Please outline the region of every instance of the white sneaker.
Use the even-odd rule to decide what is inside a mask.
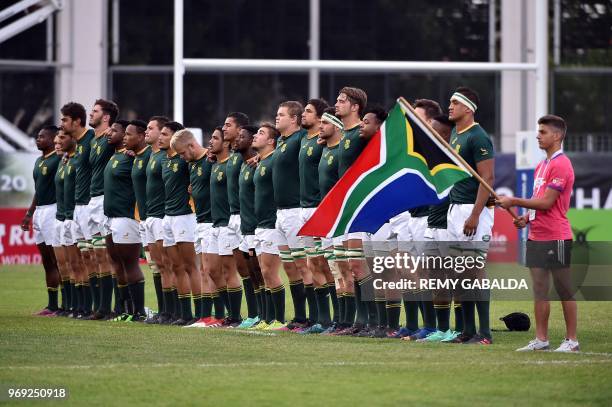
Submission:
[[[576,352],[580,351],[580,347],[578,341],[571,340],[566,338],[562,342],[558,348],[553,351],[558,352]]]
[[[548,341],[543,341],[537,338],[535,339],[530,341],[526,346],[516,349],[516,351],[521,352],[532,351],[547,350],[551,347],[550,346]]]

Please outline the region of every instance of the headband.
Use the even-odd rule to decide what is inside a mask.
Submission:
[[[467,107],[467,108],[473,112],[477,111],[477,107],[475,103],[462,94],[458,92],[455,92],[451,97],[450,101],[455,100]]]
[[[337,127],[341,130],[344,130],[344,126],[341,120],[338,118],[328,113],[323,113],[322,118],[322,120],[324,120],[331,124],[332,124]]]

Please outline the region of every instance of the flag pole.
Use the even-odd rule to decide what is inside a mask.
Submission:
[[[495,191],[461,156],[450,146],[446,140],[442,137],[432,128],[430,124],[425,121],[418,115],[414,109],[406,99],[400,96],[398,100],[402,105],[402,106],[413,113],[414,115],[436,138],[465,168],[485,189],[497,199],[499,198]],[[515,219],[519,218],[510,207],[505,210]]]

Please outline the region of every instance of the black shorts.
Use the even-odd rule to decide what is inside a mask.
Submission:
[[[571,260],[572,240],[538,241],[528,240],[526,244],[526,266],[530,268],[558,269],[563,268],[569,268],[571,264]]]

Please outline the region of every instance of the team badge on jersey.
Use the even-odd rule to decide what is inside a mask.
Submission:
[[[178,170],[178,163],[174,163],[172,166],[172,170],[173,172],[177,172]]]
[[[286,150],[287,145],[285,144],[284,143],[281,147],[281,152],[285,152]]]
[[[138,168],[141,169],[142,169],[143,165],[143,161],[141,160],[139,160],[138,163]]]
[[[42,175],[47,175],[47,168],[48,167],[44,166],[41,171],[42,171]]]
[[[156,162],[157,161],[153,160],[152,159],[150,168],[153,169],[154,169]]]
[[[116,168],[118,164],[118,160],[114,159],[116,160],[113,160],[112,168]]]
[[[245,181],[249,179],[250,172],[248,171],[246,171],[244,175],[244,179]]]
[[[309,146],[307,150],[307,156],[311,156],[313,153],[313,147],[311,146]]]
[[[334,156],[333,155],[329,155],[329,157],[327,159],[328,166],[332,165]]]
[[[346,139],[344,143],[344,149],[347,150],[350,148],[350,141],[351,143],[350,139]]]
[[[199,167],[197,169],[197,176],[202,176],[202,169],[203,168]]]
[[[233,164],[235,165],[237,161],[238,156],[236,155],[234,155],[233,160]]]
[[[64,170],[63,167],[60,171],[60,179],[62,179],[63,181],[64,177]]]
[[[264,166],[262,166],[260,170],[260,175],[263,176],[265,175],[266,171],[266,167]]]
[[[223,177],[223,172],[221,171],[219,171],[217,175],[217,181],[220,181],[218,182],[222,181]]]
[[[96,154],[99,155],[100,155],[101,151],[101,147],[99,146],[97,146],[96,149]]]
[[[83,150],[83,146],[81,145],[79,145],[79,149],[78,149],[80,154],[82,154]]]

